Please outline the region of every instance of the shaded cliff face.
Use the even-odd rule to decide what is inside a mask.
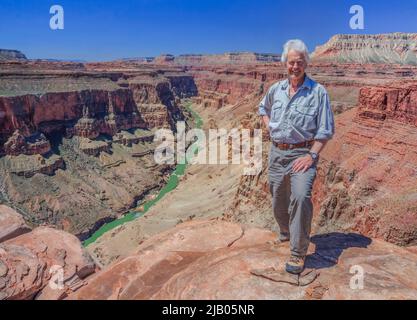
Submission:
[[[413,33],[394,33],[390,34],[364,35],[338,35],[334,36],[325,44],[316,48],[312,56],[315,62],[323,61],[342,63],[384,63],[395,64],[393,63],[404,64],[417,65],[417,34]]]
[[[161,188],[173,167],[166,165],[156,165],[153,159],[153,151],[156,146],[153,142],[154,130],[161,128],[175,129],[176,121],[185,119],[179,99],[196,95],[196,87],[191,76],[175,69],[138,69],[125,72],[102,71],[89,67],[89,71],[79,71],[76,66],[71,70],[50,70],[51,66],[39,61],[40,70],[7,68],[0,73],[0,83],[4,84],[0,98],[0,198],[15,207],[31,225],[51,224],[75,234],[83,239],[102,224],[117,217],[136,205],[137,201]],[[62,64],[52,64],[58,67]]]
[[[10,97],[0,97],[0,111],[3,115],[0,119],[0,139],[6,141],[16,132],[21,132],[24,137],[28,139],[40,133],[52,135],[56,132],[62,132],[65,136],[75,135],[92,138],[96,138],[100,134],[114,135],[117,131],[140,127],[145,128],[145,123],[140,116],[131,91],[127,89],[119,89],[114,91],[96,90],[86,90],[74,92],[47,93],[40,95],[29,95]],[[39,152],[29,152],[29,154],[46,154],[43,150]],[[7,141],[4,152],[10,154]],[[90,123],[83,121],[89,119]]]

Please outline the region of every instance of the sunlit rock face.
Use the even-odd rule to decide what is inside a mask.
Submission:
[[[392,33],[390,34],[364,35],[335,35],[325,44],[316,48],[313,55],[313,60],[319,62],[352,63],[375,63],[396,64],[417,65],[417,33]]]

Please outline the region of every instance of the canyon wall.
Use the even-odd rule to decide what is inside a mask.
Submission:
[[[0,83],[4,84],[0,98],[0,200],[12,206],[21,213],[27,222],[33,226],[44,224],[53,225],[77,235],[80,239],[84,239],[104,223],[111,221],[132,208],[144,197],[160,189],[173,169],[173,165],[157,165],[153,159],[153,151],[156,147],[153,141],[154,131],[159,128],[167,128],[176,131],[176,121],[183,120],[188,122],[189,115],[181,105],[181,99],[196,95],[197,89],[192,77],[176,68],[114,71],[101,71],[90,65],[81,72],[75,64],[71,70],[60,70],[61,63],[46,64],[42,62],[29,62],[36,65],[40,70],[22,68],[17,71],[15,65],[5,64],[5,69],[0,72]]]
[[[333,141],[330,141],[323,153],[316,188],[317,225],[319,230],[353,230],[369,236],[381,238],[387,241],[401,245],[417,244],[417,200],[415,192],[415,184],[417,176],[417,109],[417,81],[408,81],[404,83],[395,83],[389,86],[367,87],[361,89],[357,110],[353,110],[341,115],[337,120],[338,131]]]

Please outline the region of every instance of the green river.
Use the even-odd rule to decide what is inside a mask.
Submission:
[[[94,242],[105,233],[125,223],[133,220],[144,215],[147,211],[168,193],[175,189],[179,182],[179,176],[183,175],[185,171],[186,164],[178,164],[175,169],[173,173],[171,174],[167,183],[159,192],[156,198],[147,202],[143,204],[144,210],[141,212],[135,212],[133,211],[128,213],[122,217],[109,223],[105,224],[95,232],[94,232],[90,238],[86,239],[83,243],[84,246],[87,246]],[[185,106],[187,110],[191,113],[195,122],[195,128],[201,128],[203,123],[201,118],[191,107],[191,103],[186,103]]]

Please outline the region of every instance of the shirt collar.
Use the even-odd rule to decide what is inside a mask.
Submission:
[[[305,88],[310,90],[312,87],[312,81],[308,76],[306,73],[304,81],[300,88]],[[282,89],[285,90],[288,88],[289,84],[289,80],[287,78],[282,85]]]

